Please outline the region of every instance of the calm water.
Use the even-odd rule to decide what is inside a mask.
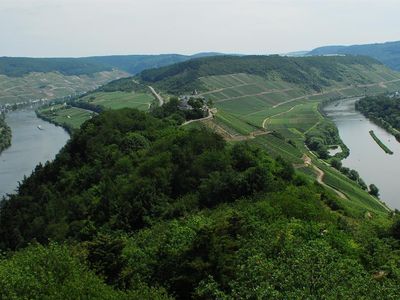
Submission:
[[[37,164],[41,162],[43,163],[48,160],[52,160],[59,151],[65,144],[69,138],[68,133],[63,129],[54,125],[37,118],[33,110],[17,110],[6,115],[6,120],[12,131],[12,145],[0,155],[0,196],[14,192],[19,182],[23,179],[24,175],[29,176]],[[38,129],[39,124],[43,130]]]
[[[359,99],[345,99],[330,104],[323,109],[332,119],[336,124],[339,130],[340,137],[350,150],[350,155],[347,159],[343,160],[343,165],[350,168],[358,171],[361,177],[365,180],[368,185],[374,183],[380,190],[381,199],[385,202],[392,208],[400,208],[400,143],[396,141],[395,137],[379,127],[370,121],[361,114],[355,110],[355,102]],[[368,132],[372,129],[380,140],[388,146],[395,154],[389,155],[384,152],[372,138]]]

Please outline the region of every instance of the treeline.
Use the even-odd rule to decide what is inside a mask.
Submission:
[[[157,69],[146,70],[139,74],[140,80],[146,83],[155,85],[159,88],[174,94],[202,89],[199,77],[215,75],[223,75],[237,73],[244,73],[256,75],[271,79],[278,77],[285,81],[301,85],[311,90],[320,91],[325,87],[329,86],[331,81],[342,81],[345,79],[342,66],[346,65],[350,66],[355,64],[362,65],[381,64],[372,58],[347,56],[341,57],[303,57],[297,58],[274,55],[272,56],[221,56],[196,59],[181,63]]]
[[[77,58],[34,58],[12,57],[0,57],[0,74],[12,77],[20,77],[33,72],[40,72],[44,73],[49,72],[58,72],[64,75],[70,76],[75,75],[88,75],[103,71],[112,71],[111,67]]]
[[[11,140],[12,134],[11,129],[7,124],[5,120],[5,115],[1,113],[0,114],[0,153],[10,146],[11,144]]]
[[[366,191],[368,190],[370,194],[378,198],[379,198],[379,190],[374,184],[370,184],[368,187],[367,185],[363,179],[361,178],[359,174],[356,170],[352,169],[342,166],[342,164],[341,160],[337,158],[333,158],[330,162],[331,162],[331,166],[338,170],[339,171],[350,179],[356,182],[362,189]]]
[[[144,70],[148,69],[161,67],[188,60],[192,57],[183,55],[175,54],[163,54],[161,55],[123,55],[107,56],[89,57],[84,59],[88,61],[94,63],[98,63],[122,70],[134,75],[139,73]]]
[[[217,55],[217,53],[202,53],[193,56],[189,56],[174,54],[152,55],[126,55],[104,56],[76,58],[39,58],[17,57],[0,57],[0,74],[12,77],[20,77],[33,72],[59,72],[65,75],[88,75],[103,71],[109,71],[113,69],[119,69],[134,75],[139,73],[144,70],[148,69],[161,67],[189,60],[193,58]]]
[[[388,148],[376,135],[373,130],[370,130],[369,133],[374,140],[381,148],[381,149],[385,151],[385,153],[392,155],[393,153],[393,151]]]
[[[387,130],[394,135],[400,142],[400,97],[392,97],[384,95],[379,96],[372,96],[364,97],[355,103],[356,109],[375,122],[379,125]]]
[[[93,299],[314,299],[393,298],[399,295],[400,222],[387,226],[390,220],[386,219],[381,223],[379,218],[365,219],[352,214],[335,194],[297,174],[291,165],[280,158],[274,160],[260,147],[245,143],[227,144],[218,134],[205,130],[191,130],[178,126],[173,117],[159,118],[131,109],[106,111],[88,121],[72,137],[53,162],[38,166],[32,176],[24,179],[15,195],[10,195],[0,203],[0,248],[8,252],[0,258],[0,289],[5,299],[74,299],[78,298]]]

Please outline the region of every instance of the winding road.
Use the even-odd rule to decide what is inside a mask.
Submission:
[[[159,102],[159,106],[161,106],[164,104],[164,100],[161,96],[161,95],[158,94],[152,86],[148,86],[148,87],[153,95],[156,97]]]

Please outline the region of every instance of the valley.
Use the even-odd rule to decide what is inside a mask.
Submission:
[[[276,57],[260,59],[267,65],[273,60],[275,67],[264,76],[249,71],[247,58],[236,57],[235,73],[217,74],[207,75],[210,60],[221,64],[222,58],[199,59],[201,75],[188,74],[184,64],[169,67],[180,71],[176,74],[167,67],[150,71],[172,74],[153,82],[144,80],[145,74],[116,80],[88,92],[41,106],[36,112],[39,117],[67,129],[72,137],[52,163],[40,165],[28,179],[23,179],[17,194],[9,196],[0,210],[0,247],[17,249],[20,254],[29,257],[70,257],[71,245],[63,248],[56,243],[45,246],[25,246],[33,238],[46,245],[48,239],[60,241],[72,239],[87,251],[91,264],[104,262],[93,256],[100,247],[116,247],[112,255],[121,264],[116,278],[109,270],[102,273],[113,286],[122,275],[130,279],[125,291],[108,290],[110,298],[129,299],[132,292],[141,298],[155,281],[166,289],[151,289],[151,298],[165,299],[165,293],[174,293],[180,300],[198,292],[198,280],[207,274],[225,274],[232,283],[216,288],[218,292],[237,296],[262,295],[245,286],[247,274],[238,269],[233,273],[224,269],[214,272],[206,266],[214,264],[213,255],[253,269],[260,264],[268,264],[288,278],[295,262],[281,263],[293,256],[294,261],[308,256],[307,262],[296,265],[302,275],[316,256],[325,255],[316,270],[328,264],[338,277],[342,267],[328,261],[333,254],[339,257],[340,264],[351,260],[354,267],[346,271],[360,278],[353,285],[369,293],[381,288],[377,281],[369,281],[379,261],[374,257],[371,264],[365,263],[356,254],[368,255],[368,247],[375,242],[381,246],[379,251],[388,264],[397,259],[388,255],[387,241],[378,237],[378,230],[384,230],[391,240],[396,227],[391,223],[399,202],[384,182],[395,188],[393,172],[382,177],[379,167],[388,163],[396,167],[396,162],[379,160],[371,143],[383,153],[370,136],[366,144],[360,143],[361,135],[355,140],[340,120],[354,117],[352,112],[340,111],[364,95],[374,95],[400,89],[400,74],[390,70],[373,60],[347,57],[339,63],[328,58],[287,61],[283,58],[282,65],[288,64],[288,70],[280,69]],[[210,105],[202,116],[193,118],[194,107],[187,110],[180,108],[187,97]],[[297,277],[286,283],[284,291],[274,290],[277,295],[313,294],[299,291]],[[335,296],[347,293],[346,281],[340,280],[323,292]],[[360,149],[365,155],[361,165],[369,166],[365,158],[373,156],[378,164],[368,170],[358,166]],[[371,195],[363,185],[374,182],[381,188],[381,200]],[[88,284],[93,294],[109,286],[101,282]],[[370,127],[369,123],[357,121],[351,127],[358,132]],[[30,127],[38,135],[59,127],[47,123],[45,130]],[[22,274],[20,257],[15,256],[12,261],[18,274]],[[158,274],[171,271],[171,261],[178,261],[174,276]],[[332,282],[332,271],[323,274],[323,282]],[[0,280],[10,267],[0,263]],[[374,131],[380,138],[387,138],[375,124]],[[294,61],[298,72],[295,76],[289,71]],[[309,246],[310,234],[320,242]],[[341,168],[332,167],[348,155]],[[390,157],[397,159],[398,143]],[[4,153],[9,155],[18,153],[12,147]],[[338,148],[337,154],[329,155],[331,148]],[[232,236],[238,229],[244,238]],[[257,278],[251,271],[251,282],[257,282]],[[75,280],[67,276],[69,281],[76,287]],[[14,158],[3,163],[20,162]],[[138,289],[135,285],[136,279],[142,284]],[[307,72],[307,78],[302,82],[303,72]],[[50,141],[58,150],[61,145]],[[13,217],[15,210],[19,213],[18,218]],[[390,287],[394,281],[386,278]],[[178,84],[182,79],[188,86]],[[327,70],[324,76],[314,77]],[[366,233],[372,241],[365,241]]]
[[[0,213],[0,300],[284,300],[288,299],[331,300],[400,300],[400,70],[400,53],[398,5],[394,0],[368,1],[295,1],[257,0],[189,1],[2,0],[0,4]]]
[[[322,160],[305,146],[306,137],[310,134],[320,134],[319,127],[329,123],[321,110],[322,106],[337,99],[347,98],[367,94],[371,95],[400,90],[400,74],[390,70],[375,61],[363,61],[359,58],[354,62],[347,58],[337,66],[343,79],[331,79],[327,75],[317,91],[296,82],[296,78],[289,81],[279,78],[279,68],[273,77],[264,77],[248,73],[238,73],[223,75],[203,76],[191,79],[200,87],[200,91],[196,97],[204,97],[212,101],[215,111],[212,115],[199,121],[202,125],[219,133],[227,140],[233,142],[245,141],[262,146],[272,157],[281,157],[295,165],[302,166],[304,155],[311,157],[310,163],[298,168],[298,171],[308,177],[314,178],[330,187],[340,195],[345,195],[340,201],[351,209],[361,209],[365,208],[376,213],[386,212],[388,208],[370,195],[357,184],[330,166],[331,159]],[[140,82],[142,74],[135,79],[122,79],[72,100],[67,106],[55,105],[39,109],[38,114],[45,119],[65,127],[71,132],[78,129],[83,122],[92,118],[98,112],[109,109],[132,108],[149,111],[153,105],[163,104],[156,96],[160,97],[155,88],[147,86],[148,82]],[[397,207],[396,201],[391,198],[382,200],[389,201],[392,207]],[[169,88],[159,90],[166,95],[171,94]],[[185,122],[192,129],[196,121]],[[329,58],[324,61],[319,58],[317,63],[326,64]],[[171,78],[167,78],[165,82],[172,86]],[[156,82],[156,86],[164,85]],[[324,176],[319,177],[322,171]]]
[[[344,80],[337,81],[327,78],[328,84],[319,91],[313,91],[301,85],[286,81],[278,77],[270,79],[247,73],[239,73],[223,75],[202,76],[197,79],[198,85],[201,90],[199,94],[212,100],[217,112],[212,120],[203,121],[204,125],[222,134],[226,139],[234,142],[246,140],[261,145],[274,157],[282,157],[296,165],[301,165],[303,155],[307,155],[312,158],[310,165],[298,168],[299,172],[318,179],[319,170],[324,171],[323,182],[352,201],[341,199],[341,204],[354,209],[362,209],[368,207],[369,211],[380,212],[387,212],[387,207],[371,196],[354,182],[330,166],[330,159],[326,162],[316,157],[304,144],[306,135],[321,124],[328,122],[321,111],[322,104],[337,99],[359,96],[366,94],[372,95],[400,90],[400,74],[390,70],[378,63],[373,63],[371,67],[360,64],[340,66]],[[398,203],[392,196],[382,199],[389,202],[392,208],[400,207]],[[257,136],[253,134],[261,130],[268,134]],[[157,84],[162,87],[165,83],[161,82]],[[164,81],[169,83],[171,77]]]

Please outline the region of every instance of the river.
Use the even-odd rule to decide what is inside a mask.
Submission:
[[[359,112],[355,110],[355,103],[358,99],[353,98],[336,101],[327,105],[324,109],[325,113],[334,121],[339,131],[340,137],[350,150],[350,156],[342,161],[343,166],[357,170],[368,185],[374,183],[380,190],[381,199],[390,207],[400,209],[400,186],[399,182],[400,176],[400,143],[396,141],[395,137],[366,118]],[[393,155],[386,154],[373,139],[368,132],[372,129],[379,139],[391,149],[394,153]]]
[[[11,127],[12,133],[12,142],[11,147],[5,150],[0,156],[0,197],[14,192],[19,182],[23,179],[24,175],[29,176],[37,164],[52,160],[59,151],[65,144],[69,138],[69,134],[62,128],[42,120],[38,118],[33,110],[26,109],[14,111],[7,114],[6,119],[7,124]],[[43,129],[41,130],[37,127],[39,126]]]

